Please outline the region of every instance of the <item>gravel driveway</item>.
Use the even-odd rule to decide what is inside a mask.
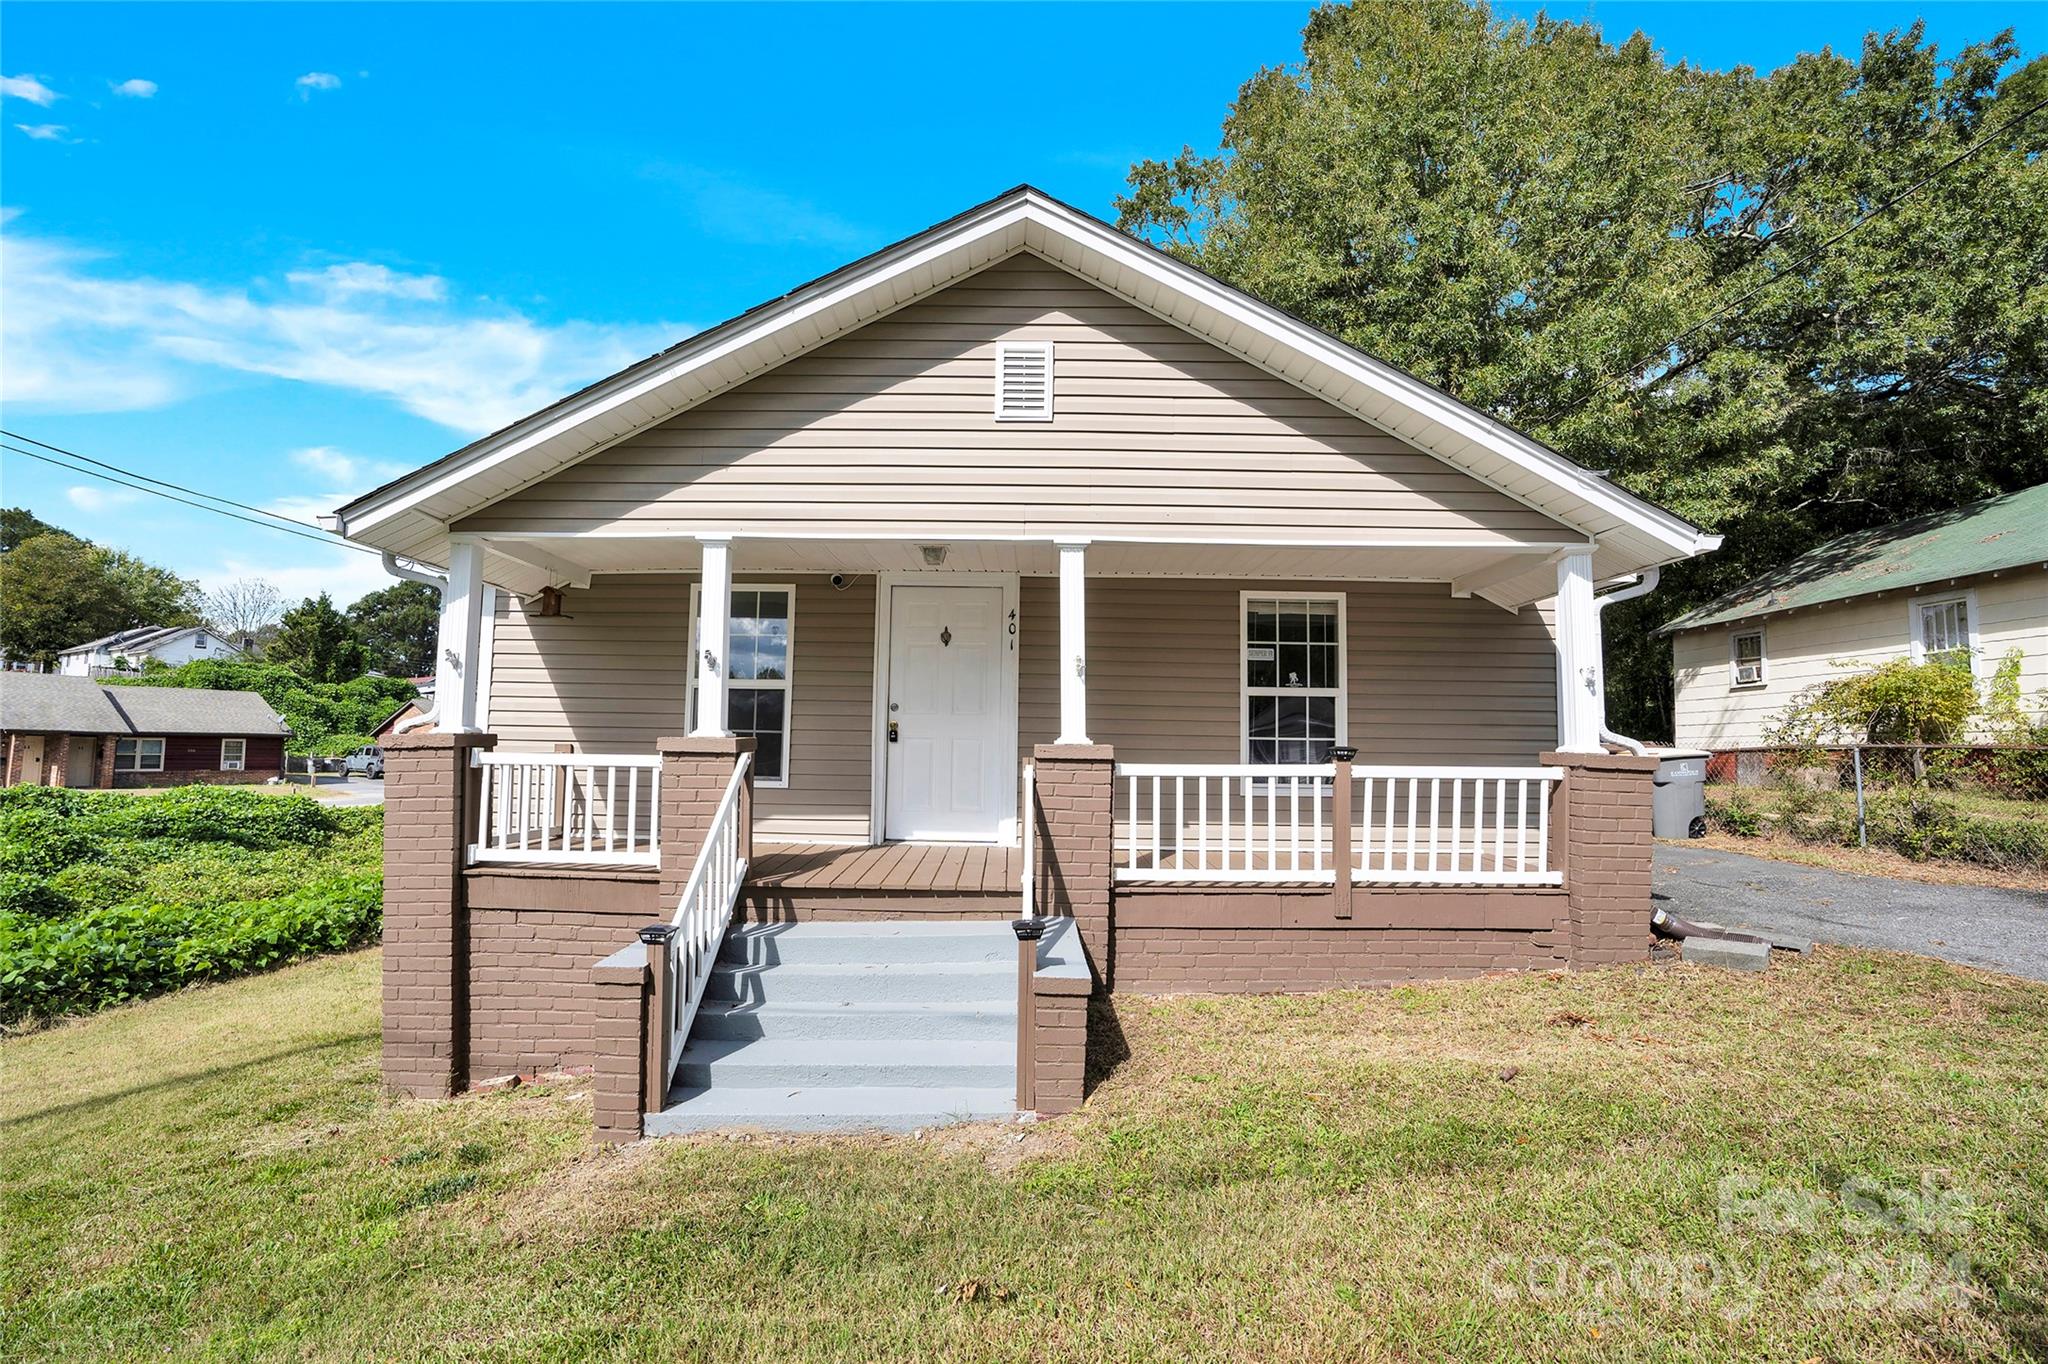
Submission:
[[[1654,849],[1654,887],[1656,903],[1678,917],[1838,944],[1907,951],[2048,982],[2048,892],[1937,885],[1834,871],[1679,844],[1658,843]]]

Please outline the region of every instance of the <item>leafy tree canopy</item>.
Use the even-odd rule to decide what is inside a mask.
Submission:
[[[1669,651],[1648,629],[1824,538],[2048,480],[2048,122],[2048,109],[2020,116],[2048,95],[2048,58],[2022,64],[2010,30],[1944,57],[1914,28],[1868,37],[1857,61],[1823,50],[1767,75],[1666,65],[1643,35],[1609,45],[1592,24],[1497,19],[1485,5],[1432,0],[1412,5],[1324,6],[1309,19],[1300,64],[1253,75],[1223,122],[1221,150],[1133,166],[1121,226],[1494,414],[1728,539],[1721,552],[1668,571],[1658,594],[1607,612],[1611,721],[1624,732],[1669,735]],[[1861,215],[1931,175],[1925,188],[1823,249]]]
[[[0,508],[0,552],[11,550],[24,541],[38,534],[53,532],[68,534],[43,521],[25,508]]]
[[[62,531],[46,530],[28,537],[0,555],[0,649],[10,655],[49,662],[63,650],[121,630],[152,625],[189,625],[198,623],[196,584],[126,553],[91,544]]]
[[[349,607],[347,616],[367,648],[370,668],[396,676],[420,676],[434,671],[434,652],[437,639],[441,595],[434,587],[406,580],[366,595]]]
[[[406,679],[365,675],[337,683],[320,683],[278,663],[223,660],[198,660],[180,666],[106,680],[119,685],[167,686],[256,692],[288,721],[294,731],[286,747],[291,754],[341,754],[371,742],[371,730],[418,691]]]
[[[265,650],[266,661],[293,670],[316,683],[344,683],[362,676],[368,666],[368,653],[353,624],[334,606],[326,592],[284,613],[276,634]]]

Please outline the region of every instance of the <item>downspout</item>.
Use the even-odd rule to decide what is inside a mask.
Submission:
[[[1596,616],[1610,605],[1642,597],[1655,590],[1660,580],[1661,568],[1653,567],[1639,575],[1633,583],[1614,592],[1593,598]],[[1636,756],[1647,754],[1647,746],[1638,740],[1617,734],[1608,729],[1606,724],[1604,662],[1600,675],[1599,710],[1600,715],[1599,736],[1602,741],[1620,746]],[[1604,642],[1604,628],[1601,637]]]
[[[433,587],[445,596],[448,581],[445,576],[401,565],[392,551],[384,551],[381,556],[384,569],[392,576]],[[441,698],[438,686],[433,706],[423,713],[394,725],[393,733],[402,733],[436,723],[439,718]]]

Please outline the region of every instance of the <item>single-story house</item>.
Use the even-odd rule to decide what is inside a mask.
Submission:
[[[435,679],[431,676],[410,679],[420,694],[400,704],[378,722],[371,732],[373,738],[381,740],[398,731],[399,725],[406,725],[415,718],[431,710]]]
[[[1948,658],[1986,684],[2007,655],[2019,652],[2021,693],[2032,699],[2048,693],[2048,484],[1834,539],[1660,627],[1673,643],[1676,743],[1716,754],[1711,770],[1732,776],[1736,751],[1768,746],[1774,721],[1805,691],[1827,680],[1896,659]]]
[[[94,679],[53,674],[8,674],[0,677],[0,743],[5,745],[5,783],[104,789],[210,783],[261,782],[281,774],[288,724],[256,693],[183,688],[105,685]]]
[[[199,659],[241,657],[245,650],[204,626],[170,627],[144,626],[115,633],[59,652],[56,671],[63,675],[81,677],[104,676],[115,672],[141,671],[148,660],[156,660],[171,668]]]
[[[916,1122],[934,1113],[1059,1112],[1079,1102],[1090,992],[1291,989],[1641,959],[1649,950],[1649,759],[1606,741],[1597,588],[1647,591],[1661,566],[1713,549],[1717,539],[1430,386],[1027,186],[1003,195],[670,348],[340,508],[331,527],[444,590],[433,726],[387,740],[385,1079],[394,1091],[438,1095],[502,1073],[589,1064],[606,1138],[726,1123]]]

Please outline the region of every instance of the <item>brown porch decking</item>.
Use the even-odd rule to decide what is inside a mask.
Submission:
[[[855,889],[865,891],[908,890],[945,893],[988,894],[1017,891],[1022,865],[1019,849],[987,846],[893,843],[876,846],[817,844],[758,845],[749,874],[749,882],[767,889]]]

